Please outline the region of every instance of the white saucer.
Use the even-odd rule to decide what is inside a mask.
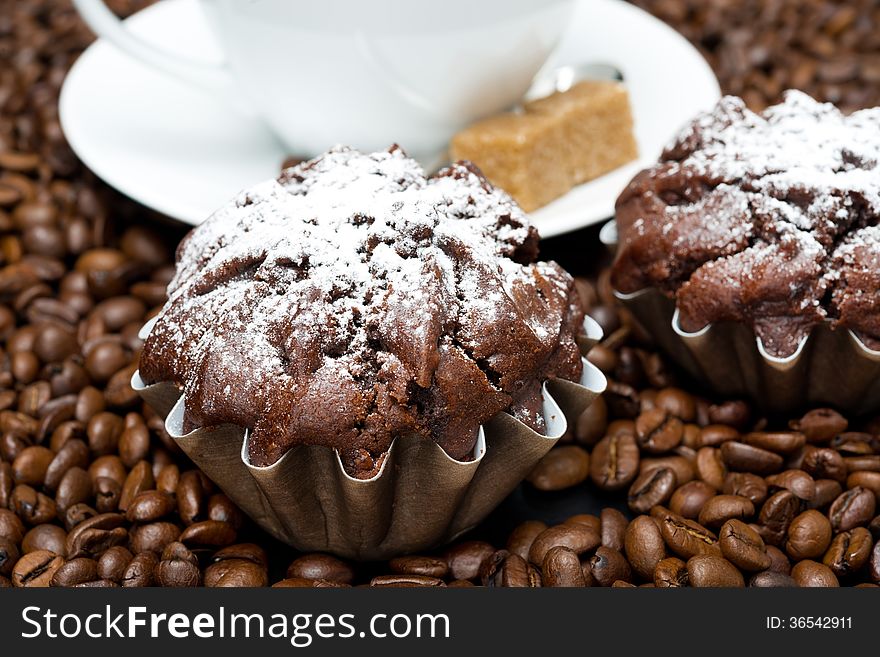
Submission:
[[[287,152],[258,121],[218,104],[211,96],[141,64],[100,39],[81,55],[65,80],[60,100],[60,118],[67,140],[85,164],[108,183],[144,205],[195,226],[241,189],[277,174]],[[641,159],[580,187],[531,215],[544,238],[602,221],[613,215],[614,199],[637,171],[654,160],[675,132],[696,113],[712,106],[719,96],[719,86],[707,63],[682,36],[645,12],[618,0],[579,0],[570,29],[544,70],[592,62],[609,63],[622,71],[632,102]],[[125,22],[130,30],[170,51],[210,60],[220,60],[220,51],[203,22],[197,0],[165,0],[134,15]]]

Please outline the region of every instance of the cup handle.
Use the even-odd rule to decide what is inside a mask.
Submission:
[[[73,0],[74,5],[91,30],[137,60],[165,73],[220,97],[230,105],[243,112],[254,115],[253,108],[244,104],[241,94],[234,94],[234,80],[226,64],[215,64],[182,57],[168,52],[142,39],[125,28],[123,22],[105,5],[103,0]]]

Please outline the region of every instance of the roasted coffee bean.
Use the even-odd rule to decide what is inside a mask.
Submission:
[[[692,422],[696,416],[696,402],[693,396],[683,390],[672,387],[659,390],[655,402],[657,407],[665,410],[670,414],[685,422]]]
[[[801,504],[797,497],[788,490],[781,490],[769,497],[762,507],[758,519],[760,526],[766,531],[761,534],[764,540],[774,545],[781,545],[791,522],[800,512]]]
[[[80,467],[75,466],[68,469],[62,478],[58,486],[55,499],[58,512],[63,513],[75,505],[89,501],[93,495],[94,486],[91,478],[85,470]]]
[[[591,514],[576,514],[566,519],[562,524],[577,524],[586,526],[587,528],[596,533],[601,535],[601,520],[598,516]]]
[[[354,572],[349,564],[333,556],[321,554],[314,554],[303,556],[293,561],[289,566],[286,572],[286,577],[290,578],[297,577],[312,580],[324,580],[344,584],[350,584],[354,578]],[[475,575],[466,579],[472,579]]]
[[[698,478],[709,485],[716,490],[720,490],[723,484],[727,471],[718,449],[710,447],[704,447],[697,451],[695,466]]]
[[[527,561],[529,552],[536,537],[546,529],[547,525],[540,521],[529,520],[522,523],[515,528],[511,533],[508,539],[506,548],[510,554],[515,554]]]
[[[92,462],[88,469],[89,474],[92,478],[93,482],[100,477],[104,477],[115,481],[120,485],[124,484],[127,474],[125,468],[118,456],[112,455],[105,455],[97,458]]]
[[[641,515],[632,520],[627,527],[624,542],[625,553],[633,569],[641,577],[645,579],[651,579],[659,562],[666,557],[666,550],[664,541],[657,522],[649,516]]]
[[[876,499],[874,493],[864,488],[856,487],[844,492],[832,503],[828,513],[834,532],[847,531],[861,525],[867,524],[875,514],[876,506]]]
[[[773,545],[766,545],[765,548],[767,553],[770,558],[771,562],[768,570],[784,574],[790,574],[791,568],[791,563],[787,555],[779,548]],[[754,529],[754,525],[749,527]]]
[[[166,545],[177,540],[181,533],[180,527],[173,523],[160,521],[133,527],[130,531],[129,548],[135,555],[146,551],[161,552]]]
[[[162,467],[155,479],[155,486],[158,491],[174,496],[179,480],[179,469],[177,465],[173,464],[169,464]],[[222,519],[220,518],[210,518],[213,519]]]
[[[268,585],[268,574],[265,568],[251,561],[243,559],[225,559],[209,565],[204,574],[204,586],[209,587],[262,587]]]
[[[141,492],[152,489],[155,485],[155,481],[150,464],[146,461],[140,461],[135,465],[127,476],[124,481],[119,503],[119,510],[126,511],[131,503]],[[170,494],[164,487],[161,491]]]
[[[790,469],[777,474],[768,476],[765,481],[772,489],[786,489],[792,492],[796,497],[805,502],[810,502],[816,497],[816,484],[812,477],[802,470],[798,470]]]
[[[725,479],[721,492],[726,495],[735,495],[747,498],[754,504],[756,508],[759,508],[767,498],[768,488],[767,482],[762,478],[754,474],[748,473],[733,472],[728,474]]]
[[[100,513],[105,513],[112,512],[118,509],[121,487],[115,480],[105,477],[99,477],[94,481],[95,503],[96,510]]]
[[[783,458],[774,452],[737,441],[730,441],[722,444],[720,448],[721,457],[725,464],[730,470],[751,472],[755,474],[766,475],[779,471],[783,465]]]
[[[551,548],[559,546],[568,548],[579,555],[592,550],[599,546],[601,542],[601,534],[593,529],[581,524],[571,523],[551,527],[545,530],[535,538],[529,552],[529,561],[537,566],[542,564],[547,553]]]
[[[542,584],[535,581],[530,569],[530,565],[523,558],[516,554],[509,554],[502,563],[491,585],[503,587],[520,588],[527,588]]]
[[[50,582],[50,586],[57,587],[71,587],[97,579],[98,565],[94,559],[82,557],[78,557],[65,562],[56,570]]]
[[[17,545],[13,542],[5,538],[0,538],[0,576],[8,577],[12,574],[13,567],[20,557],[21,553]]]
[[[703,507],[698,518],[699,523],[710,528],[718,528],[731,519],[747,519],[752,517],[755,512],[754,506],[748,498],[732,495],[719,495],[709,499]]]
[[[663,539],[670,551],[684,558],[689,558],[698,554],[720,554],[717,537],[709,530],[695,522],[672,513],[660,513],[657,518]]]
[[[144,587],[154,585],[156,575],[155,572],[159,562],[158,555],[152,551],[144,551],[136,554],[126,568],[121,581],[122,587]]]
[[[801,467],[815,479],[832,479],[839,482],[845,481],[847,474],[847,467],[840,453],[830,448],[817,448],[805,449]]]
[[[86,429],[90,451],[97,456],[102,456],[114,453],[117,449],[119,438],[124,428],[124,420],[114,413],[106,412],[101,412],[94,415],[88,422]]]
[[[798,420],[794,420],[789,423],[791,428],[803,434],[808,442],[815,444],[826,443],[847,429],[848,423],[847,419],[832,409],[826,408],[818,408],[810,411]]]
[[[42,493],[38,492],[30,486],[22,484],[15,487],[12,492],[10,503],[15,512],[26,524],[33,526],[49,522],[55,517],[57,509],[54,501]]]
[[[662,559],[656,566],[653,577],[653,582],[656,587],[661,588],[675,588],[688,586],[688,575],[687,564],[680,559],[673,557]]]
[[[856,573],[867,563],[870,557],[873,541],[869,531],[863,527],[857,527],[849,531],[843,531],[835,536],[823,559],[823,563],[831,569],[838,578],[847,577]]]
[[[129,414],[126,418],[126,425],[118,439],[118,449],[120,458],[126,467],[134,467],[138,462],[147,458],[149,454],[150,442],[149,430],[137,414]],[[134,418],[131,422],[128,418]]]
[[[182,521],[187,525],[194,523],[203,518],[205,503],[205,492],[200,474],[196,471],[188,471],[181,474],[176,491],[176,495],[178,506],[178,512]]]
[[[66,545],[67,533],[64,529],[56,525],[50,524],[40,524],[29,530],[24,536],[21,542],[21,548],[23,553],[27,553],[39,550],[47,550],[52,552],[61,556],[67,556],[67,549]]]
[[[732,563],[723,557],[709,554],[701,554],[690,558],[687,562],[688,583],[693,587],[710,587],[743,588],[745,584],[742,574]]]
[[[880,540],[875,539],[875,543],[871,553],[868,566],[868,575],[873,582],[880,583]]]
[[[604,398],[600,396],[582,412],[576,421],[574,435],[576,442],[592,448],[604,435],[607,427],[608,413],[606,404]],[[594,350],[600,346],[597,345]]]
[[[616,509],[606,508],[601,511],[601,544],[606,547],[620,551],[624,549],[625,537],[628,521],[625,515]]]
[[[666,503],[675,489],[676,479],[674,472],[669,468],[657,468],[646,472],[635,480],[629,490],[627,501],[630,509],[638,513],[645,513],[655,506]]]
[[[800,587],[838,587],[840,582],[828,566],[812,560],[807,559],[796,563],[792,569],[791,576]]]
[[[45,550],[38,550],[24,555],[17,562],[13,568],[11,580],[15,587],[48,587],[55,573],[65,561],[62,557]]]
[[[195,587],[201,585],[201,573],[196,556],[180,543],[172,542],[165,547],[155,572],[156,580],[161,587]]]
[[[441,559],[425,556],[425,557],[413,555],[392,559],[389,563],[389,567],[395,574],[404,574],[421,575],[443,579],[447,574],[449,569],[447,563]]]
[[[547,551],[541,567],[543,586],[552,587],[584,587],[586,584],[578,555],[567,547],[557,546]]]
[[[663,408],[655,407],[641,413],[635,420],[636,440],[639,447],[644,451],[651,454],[661,454],[669,451],[681,443],[684,430],[682,421]]]
[[[576,485],[584,481],[589,476],[589,454],[581,447],[574,445],[566,445],[550,450],[542,459],[528,477],[528,481],[538,490],[549,491],[562,490]]]
[[[873,492],[876,500],[880,500],[880,472],[858,471],[848,475],[846,482],[847,488],[851,489],[857,487],[861,487],[869,490]]]
[[[370,583],[370,587],[393,588],[430,587],[444,587],[447,585],[441,579],[434,578],[416,575],[381,575],[373,578]]]
[[[153,522],[162,518],[170,514],[176,507],[176,502],[170,495],[154,490],[149,490],[140,493],[133,499],[126,510],[126,517],[130,522],[139,523]]]
[[[677,455],[672,456],[645,458],[640,460],[639,475],[643,474],[648,471],[660,468],[670,468],[675,474],[677,485],[681,486],[691,481],[696,477],[696,473],[692,459]]]
[[[698,480],[693,480],[676,489],[669,501],[669,506],[670,510],[679,515],[692,520],[696,520],[700,512],[707,501],[715,495],[715,489],[704,481]]]
[[[830,479],[818,479],[816,482],[816,494],[814,498],[808,505],[811,508],[822,509],[828,506],[843,492],[843,488],[840,482]]]
[[[4,462],[0,462],[0,508],[6,508],[9,503],[14,485],[14,476],[12,470],[12,466],[8,463]]]
[[[736,429],[730,426],[721,424],[712,424],[699,429],[698,444],[694,447],[716,447],[726,441],[739,439],[740,434]]]
[[[12,465],[15,482],[19,484],[26,484],[32,486],[41,486],[45,479],[48,468],[55,455],[46,447],[35,445],[24,448],[16,457]]]
[[[590,461],[590,476],[594,484],[602,490],[613,491],[620,490],[630,485],[638,473],[639,461],[639,449],[633,435],[627,434],[607,435],[594,447]]]
[[[752,576],[748,584],[749,587],[767,588],[784,588],[797,587],[798,583],[789,575],[784,574],[771,571],[763,571]]]
[[[806,441],[805,436],[802,432],[751,432],[744,435],[741,440],[745,444],[755,447],[767,450],[780,454],[791,454],[802,448]]]
[[[225,522],[209,520],[194,523],[184,529],[178,540],[191,548],[201,548],[208,547],[215,548],[227,546],[233,544],[237,537],[237,533],[231,525]]]
[[[44,484],[47,490],[56,491],[65,475],[71,468],[76,467],[83,470],[89,466],[89,455],[88,448],[83,441],[72,438],[63,445],[53,457],[47,468],[44,479]]]
[[[786,551],[791,558],[796,560],[811,559],[822,556],[828,548],[832,538],[832,526],[827,517],[815,510],[807,510],[793,519],[788,528],[785,546]]]
[[[719,533],[719,543],[722,554],[726,559],[742,570],[752,572],[765,570],[771,567],[771,558],[768,554],[764,542],[756,531],[738,519],[729,519],[722,527]]]
[[[610,586],[617,580],[631,581],[632,574],[630,565],[618,550],[600,546],[589,560],[591,575],[599,586]]]
[[[65,528],[68,532],[81,523],[98,515],[96,510],[84,503],[78,503],[73,505],[64,512],[64,522]]]
[[[132,553],[126,548],[122,546],[114,546],[105,551],[99,558],[97,564],[98,569],[97,572],[99,578],[109,580],[118,583],[123,581],[126,571],[133,558]]]

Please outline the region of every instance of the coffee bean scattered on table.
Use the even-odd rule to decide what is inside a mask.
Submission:
[[[391,586],[828,586],[880,584],[880,418],[846,418],[829,409],[813,409],[798,418],[763,419],[743,400],[707,399],[691,393],[628,314],[614,303],[605,273],[577,280],[583,299],[607,336],[589,357],[610,379],[609,389],[577,422],[523,485],[554,492],[578,486],[616,496],[629,514],[608,507],[598,515],[578,514],[552,527],[533,519],[511,528],[503,546],[467,538],[425,555],[402,555],[383,564],[353,564],[329,555],[295,553],[258,530],[173,444],[159,419],[128,387],[141,345],[136,332],[164,301],[174,246],[183,233],[103,187],[81,166],[65,144],[57,119],[57,95],[66,70],[92,38],[67,2],[0,0],[0,586],[251,586],[308,587]],[[808,30],[794,41],[815,49],[848,48],[859,57],[859,81],[872,81],[871,39],[863,25],[876,19],[877,7],[859,2],[856,18],[826,9],[844,4],[809,2],[804,16],[823,15],[819,28],[784,11],[794,0],[767,4],[782,8],[754,32]],[[733,17],[740,3],[645,2],[711,51],[727,89],[749,91],[758,79],[738,72],[727,47],[748,42]],[[850,89],[841,63],[817,73],[825,90]],[[111,6],[126,15],[148,2],[117,0]],[[732,31],[718,32],[719,16],[731,21]]]

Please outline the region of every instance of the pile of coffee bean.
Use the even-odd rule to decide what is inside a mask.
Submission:
[[[630,0],[653,13],[679,31],[700,49],[716,72],[724,92],[744,97],[749,106],[757,110],[779,101],[782,91],[791,88],[801,89],[818,99],[838,104],[845,112],[880,105],[880,4],[873,0]]]
[[[589,358],[609,376],[609,388],[533,472],[527,485],[548,492],[579,487],[619,496],[622,508],[576,515],[556,525],[529,519],[498,544],[468,538],[429,555],[404,555],[381,564],[354,564],[323,554],[297,554],[260,531],[177,449],[160,420],[128,386],[140,351],[139,328],[162,304],[173,269],[172,250],[183,233],[106,189],[80,165],[65,143],[57,119],[57,93],[68,68],[91,38],[68,2],[52,0],[0,0],[0,586],[353,586],[689,586],[871,585],[880,582],[880,517],[876,516],[880,484],[880,420],[855,421],[826,408],[787,421],[761,418],[742,400],[706,400],[670,369],[626,311],[614,305],[606,274],[578,282],[582,297],[607,336]],[[138,0],[115,0],[113,8],[123,15],[149,3]]]

